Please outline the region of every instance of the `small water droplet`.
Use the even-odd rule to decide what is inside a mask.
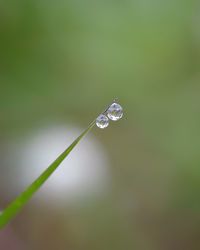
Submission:
[[[107,111],[107,114],[109,118],[110,119],[114,121],[116,121],[120,119],[121,117],[122,119],[123,114],[123,110],[121,106],[117,103],[113,103],[109,108]]]
[[[102,129],[106,128],[109,124],[109,119],[104,115],[102,114],[98,116],[96,120],[96,123],[97,127],[98,127]]]

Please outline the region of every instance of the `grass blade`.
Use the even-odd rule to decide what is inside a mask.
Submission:
[[[8,206],[0,215],[0,229],[2,229],[5,225],[9,223],[11,219],[15,217],[16,215],[23,207],[29,200],[33,195],[43,184],[51,175],[68,155],[79,142],[93,127],[95,123],[95,121],[93,121],[89,126],[80,136],[76,138],[70,146],[62,153],[61,153],[53,163],[49,165],[47,169],[24,191],[12,202]]]

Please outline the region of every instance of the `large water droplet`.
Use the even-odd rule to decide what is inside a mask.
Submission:
[[[96,120],[96,124],[99,128],[103,129],[107,127],[109,124],[109,119],[104,115],[102,114],[98,116]]]
[[[123,110],[121,106],[119,104],[115,103],[113,103],[109,108],[107,111],[107,114],[109,118],[110,119],[114,121],[116,121],[120,119],[121,117],[122,119],[123,114]]]

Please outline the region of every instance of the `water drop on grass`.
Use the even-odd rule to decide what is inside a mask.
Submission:
[[[106,128],[109,124],[109,119],[104,115],[102,114],[98,116],[96,120],[96,123],[97,127],[98,127],[102,129]]]
[[[120,119],[121,117],[122,119],[123,114],[123,110],[121,106],[117,103],[113,103],[109,108],[107,111],[107,114],[109,118],[110,119],[114,121],[116,121]]]

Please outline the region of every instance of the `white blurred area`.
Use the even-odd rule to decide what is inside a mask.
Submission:
[[[82,140],[73,150],[70,154],[61,164],[58,168],[42,187],[36,196],[37,199],[42,199],[46,202],[50,202],[60,204],[78,202],[86,198],[101,195],[109,189],[110,182],[109,165],[109,161],[108,156],[100,142],[92,135],[88,133]],[[51,163],[57,158],[60,153],[64,151],[83,130],[75,126],[57,125],[59,124],[41,128],[33,132],[19,141],[12,142],[10,145],[10,152],[8,161],[10,165],[9,178],[12,183],[12,190],[10,187],[11,196],[16,195],[24,189],[36,179],[47,167]]]

